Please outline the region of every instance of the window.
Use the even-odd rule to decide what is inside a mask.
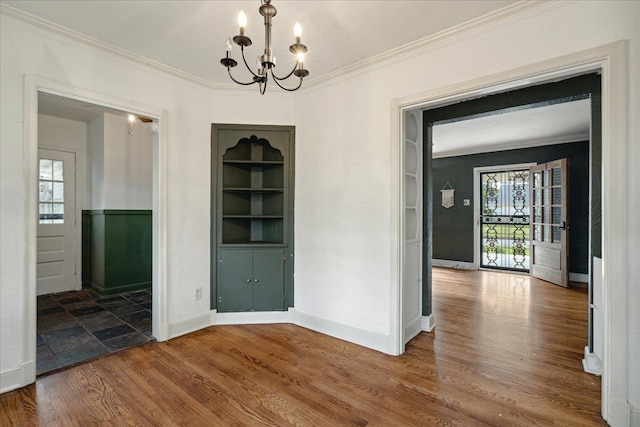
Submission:
[[[64,224],[64,191],[63,168],[63,161],[59,160],[43,159],[39,159],[39,224]]]

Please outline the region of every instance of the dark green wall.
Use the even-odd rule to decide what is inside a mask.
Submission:
[[[83,283],[102,295],[106,295],[150,288],[152,279],[152,210],[84,210],[83,215]]]
[[[474,167],[492,166],[525,163],[543,163],[562,158],[569,158],[569,271],[577,273],[588,273],[589,217],[589,141],[581,142],[453,157],[434,159],[432,163],[434,196],[433,211],[433,258],[466,262],[473,262],[474,248],[474,209],[480,209],[473,205]],[[439,189],[443,188],[447,180],[455,190],[455,206],[448,209],[441,207]],[[463,199],[471,199],[471,206],[463,206]]]

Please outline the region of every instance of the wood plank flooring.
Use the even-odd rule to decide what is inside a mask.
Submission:
[[[394,357],[288,324],[271,325],[216,326],[162,343],[149,343],[38,379],[35,384],[0,396],[0,425],[85,426],[95,425],[180,426],[272,425],[323,426],[525,426],[538,425],[589,426],[606,425],[600,416],[600,378],[582,372],[581,360],[587,340],[587,299],[586,290],[566,289],[525,276],[499,273],[434,269],[434,310],[437,326],[433,333],[422,333],[408,344],[405,355]]]

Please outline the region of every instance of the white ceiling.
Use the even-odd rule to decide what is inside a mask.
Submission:
[[[238,34],[236,16],[243,9],[249,18],[246,33],[255,42],[248,50],[248,63],[253,66],[255,57],[264,49],[264,28],[262,18],[258,12],[260,0],[217,1],[170,0],[164,1],[120,0],[116,1],[94,0],[90,1],[64,0],[2,0],[2,3],[89,36],[103,42],[172,67],[211,82],[229,83],[226,69],[218,62],[224,55],[226,37]],[[278,12],[273,19],[273,49],[278,61],[278,70],[282,76],[294,63],[287,47],[294,42],[293,25],[299,21],[303,28],[302,41],[309,49],[306,65],[310,72],[310,80],[434,34],[518,2],[513,0],[412,0],[374,1],[362,0],[340,1],[302,1],[272,0]],[[238,60],[239,49],[236,45],[232,55]]]
[[[253,38],[254,45],[247,51],[252,58],[262,50],[264,35],[262,19],[257,10],[260,4],[259,0],[215,1],[171,0],[160,1],[124,0],[117,1],[37,0],[0,0],[3,4],[83,34],[107,44],[163,64],[212,83],[230,83],[225,69],[218,61],[223,56],[226,37],[237,34],[236,17],[241,9],[248,15],[247,35]],[[456,26],[518,3],[512,0],[408,0],[378,1],[360,0],[342,1],[273,0],[272,4],[279,10],[273,24],[273,47],[282,73],[293,64],[288,48],[293,41],[292,29],[295,22],[300,22],[303,28],[302,41],[310,48],[305,65],[310,71],[309,80],[340,70],[402,46],[430,37]],[[545,143],[552,140],[563,140],[579,134],[588,134],[589,124],[588,100],[502,114],[438,126],[434,130],[436,156]],[[39,98],[39,113],[86,122],[90,121],[103,111],[115,112],[101,107],[42,93]],[[238,60],[238,49],[236,45],[232,55]]]
[[[512,148],[538,146],[564,142],[574,142],[588,139],[590,130],[591,104],[589,99],[575,101],[546,106],[496,114],[434,126],[433,131],[433,153],[435,157],[503,150]]]

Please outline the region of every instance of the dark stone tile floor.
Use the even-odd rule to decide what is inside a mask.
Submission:
[[[150,291],[137,291],[109,297],[102,297],[89,290],[82,290],[41,296],[37,297],[37,349],[36,374],[41,375],[61,368],[71,366],[113,352],[145,343],[154,339],[151,335],[151,323],[152,319],[151,306],[152,297]]]

